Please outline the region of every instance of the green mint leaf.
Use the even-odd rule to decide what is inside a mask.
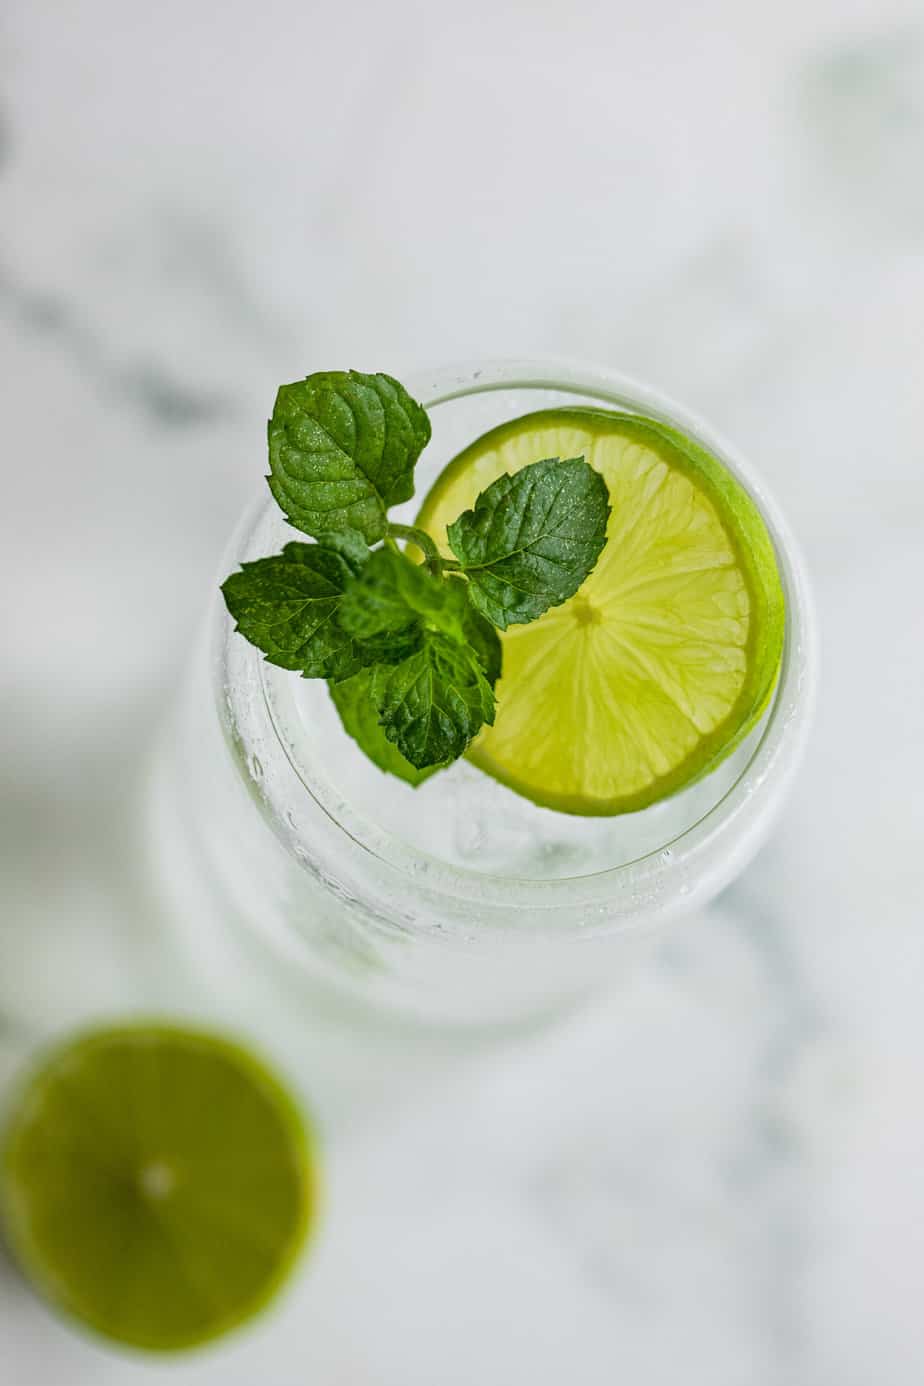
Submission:
[[[342,558],[353,575],[358,576],[370,557],[370,551],[364,539],[354,530],[348,529],[342,531],[322,532],[317,535],[317,545],[323,549],[332,550]]]
[[[384,642],[389,634],[410,638],[411,631],[437,630],[474,651],[492,688],[501,673],[501,648],[496,629],[471,606],[467,582],[457,577],[436,577],[401,553],[390,549],[381,549],[372,554],[359,579],[350,586],[338,614],[339,622],[356,638],[367,642],[376,638]]]
[[[330,684],[330,692],[344,728],[370,760],[382,770],[395,776],[416,787],[442,767],[434,765],[419,769],[412,765],[388,739],[379,721],[378,708],[373,696],[374,669],[367,668],[345,681]]]
[[[493,624],[473,608],[469,599],[471,588],[462,579],[449,579],[451,587],[462,589],[465,597],[465,604],[461,622],[462,632],[467,642],[476,655],[491,686],[493,688],[501,674],[502,662],[501,642]]]
[[[484,723],[493,724],[495,704],[493,692],[475,652],[438,631],[425,631],[421,648],[394,667],[379,665],[373,670],[372,688],[385,736],[411,764],[420,769],[443,764],[459,758]]]
[[[342,551],[319,544],[291,542],[277,555],[245,564],[222,585],[222,594],[239,632],[265,653],[269,662],[305,675],[337,680],[347,678],[366,665],[382,658],[378,648],[365,648],[341,627],[335,618],[346,591],[359,570],[359,549]],[[405,645],[403,655],[413,648]]]
[[[461,612],[465,601],[465,592],[456,590],[460,585],[435,576],[395,549],[384,548],[374,552],[345,599],[340,618],[344,628],[360,638],[368,638],[384,632],[400,630],[411,622],[425,621],[464,641]]]
[[[442,605],[445,583],[429,575],[425,570],[397,551],[385,548],[374,551],[357,581],[352,584],[339,615],[343,628],[360,639],[368,639],[385,633],[401,631],[410,625],[419,626],[421,616],[428,615]]]
[[[512,474],[501,476],[479,496],[473,509],[465,512],[447,530],[448,541],[470,582],[472,603],[498,628],[530,621],[574,595],[592,570],[605,543],[609,508],[607,487],[602,477],[581,458],[565,460],[545,459]]]
[[[371,545],[385,535],[387,509],[413,496],[413,468],[431,433],[426,413],[393,378],[383,374],[368,375],[351,371],[317,373],[302,381],[280,386],[269,426],[270,489],[291,524],[310,535],[354,529]]]

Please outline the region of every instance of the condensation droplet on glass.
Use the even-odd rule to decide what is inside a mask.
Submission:
[[[262,763],[256,754],[252,754],[249,761],[249,767],[252,777],[257,780],[262,779],[264,771]]]

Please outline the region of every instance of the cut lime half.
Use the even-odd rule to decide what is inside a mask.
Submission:
[[[55,1051],[30,1081],[14,1111],[5,1139],[2,1167],[2,1206],[9,1243],[28,1276],[51,1303],[99,1333],[133,1347],[169,1351],[199,1345],[242,1323],[266,1304],[287,1274],[303,1242],[315,1204],[313,1163],[302,1122],[286,1093],[268,1071],[244,1050],[215,1036],[179,1028],[145,1025],[92,1032]]]
[[[679,431],[650,419],[592,408],[560,408],[531,414],[500,426],[477,440],[446,468],[425,499],[418,522],[449,556],[445,529],[497,478],[543,458],[583,456],[607,481],[612,509],[604,551],[579,593],[535,622],[502,631],[503,659],[496,722],[480,734],[468,753],[475,765],[541,806],[575,814],[610,815],[641,809],[686,786],[715,767],[753,727],[768,704],[779,672],[785,624],[783,592],[769,531],[753,500],[723,464]]]

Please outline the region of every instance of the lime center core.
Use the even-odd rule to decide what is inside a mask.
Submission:
[[[138,1176],[138,1182],[141,1192],[146,1199],[153,1202],[160,1202],[170,1196],[174,1189],[176,1182],[176,1175],[170,1165],[163,1161],[155,1160],[149,1162],[142,1167]]]
[[[588,626],[603,623],[603,614],[599,607],[583,596],[579,595],[572,600],[571,613],[577,625],[582,626]]]

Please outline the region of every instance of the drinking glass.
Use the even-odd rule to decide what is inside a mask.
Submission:
[[[364,1013],[437,1027],[489,1027],[518,1023],[556,1011],[617,975],[655,927],[700,907],[742,870],[766,836],[782,803],[805,745],[813,699],[815,641],[805,569],[787,526],[761,477],[713,430],[658,393],[610,371],[558,361],[481,362],[422,374],[406,383],[429,412],[434,434],[417,467],[417,498],[392,512],[392,519],[411,523],[421,498],[448,462],[484,431],[536,409],[584,404],[639,413],[678,427],[721,460],[750,494],[765,518],[776,552],[787,603],[785,642],[778,687],[764,717],[735,752],[703,780],[640,812],[604,818],[579,817],[536,806],[462,760],[415,789],[375,768],[342,729],[325,684],[276,668],[234,630],[216,586],[206,627],[156,767],[153,822],[157,872],[171,884],[192,929],[207,915],[220,930],[239,930],[291,981],[299,977]],[[265,489],[243,519],[225,557],[222,576],[298,537]],[[536,717],[555,717],[555,707],[536,707]]]

